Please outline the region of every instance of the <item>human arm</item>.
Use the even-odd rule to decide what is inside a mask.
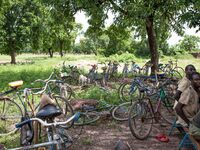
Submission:
[[[178,90],[177,91],[174,97],[178,102],[181,95],[182,92]]]
[[[184,104],[180,103],[181,102],[178,102],[175,108],[175,110],[178,115],[179,116],[186,122],[189,127],[190,121],[189,120],[185,115],[183,111]]]

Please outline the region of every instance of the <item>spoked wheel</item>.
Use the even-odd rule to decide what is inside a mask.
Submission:
[[[52,96],[51,98],[55,100],[56,103],[58,108],[60,109],[62,113],[61,115],[56,117],[55,119],[57,122],[60,121],[65,121],[69,119],[67,118],[69,118],[74,114],[72,106],[69,104],[68,100],[60,96]],[[66,125],[60,125],[64,128],[68,128],[72,126],[73,124],[73,120],[72,122]]]
[[[125,102],[133,100],[133,101],[138,98],[140,94],[139,89],[136,83],[132,83],[133,82],[129,83],[124,83],[124,84],[121,88],[121,98],[123,102]]]
[[[2,136],[10,134],[16,131],[15,124],[21,122],[21,119],[23,115],[22,111],[19,105],[13,101],[8,98],[3,98],[1,99],[0,97],[0,136]]]
[[[172,70],[177,70],[175,71],[179,72],[179,74],[183,77],[185,73],[184,69],[181,67],[176,67]]]
[[[121,83],[118,89],[118,95],[121,102],[123,101],[121,91],[124,84],[123,82],[122,85]]]
[[[65,150],[71,146],[72,146],[73,142],[73,139],[69,133],[68,130],[66,130],[63,128],[60,127],[56,129],[56,135],[59,135],[63,141],[63,143],[61,143],[57,146],[62,150]]]
[[[169,72],[169,77],[177,79],[181,79],[183,77],[180,72],[174,69]]]
[[[121,104],[114,108],[112,112],[112,117],[116,120],[120,121],[124,121],[128,120],[128,113],[131,106],[132,102],[125,102]]]
[[[174,106],[175,99],[169,96],[166,96],[164,100],[162,100],[160,107],[160,114],[161,116],[167,123],[172,124],[173,124],[175,117],[175,113],[173,109],[173,104]]]
[[[94,111],[90,111],[92,112],[81,112],[80,116],[78,120],[79,121],[74,122],[74,125],[79,126],[83,125],[87,125],[95,122],[98,120],[99,120],[100,117],[98,113]]]
[[[128,123],[129,121],[129,127],[133,136],[134,136],[138,139],[142,140],[148,137],[151,131],[153,123],[153,115],[152,111],[149,106],[149,102],[148,104],[149,99],[144,99],[140,102],[133,103],[133,104],[130,109],[129,114]]]

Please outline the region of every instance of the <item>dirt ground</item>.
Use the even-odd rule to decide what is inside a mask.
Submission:
[[[114,150],[116,143],[120,140],[129,145],[132,150],[177,150],[180,139],[179,133],[175,129],[172,135],[168,136],[170,130],[170,126],[166,127],[164,127],[159,124],[155,124],[149,137],[145,140],[139,140],[132,136],[132,135],[128,126],[128,122],[120,122],[112,120],[109,116],[109,118],[106,118],[102,119],[93,125],[85,126],[84,127],[82,133],[79,138],[70,148],[72,150]],[[160,133],[165,134],[169,138],[169,142],[161,142],[156,139],[155,136]]]

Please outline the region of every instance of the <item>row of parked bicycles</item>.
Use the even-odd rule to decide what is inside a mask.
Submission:
[[[91,65],[91,69],[90,67],[87,73],[87,70],[86,72],[82,70],[76,66],[72,65],[66,65],[65,61],[57,70],[57,75],[71,85],[88,84],[98,83],[102,86],[106,85],[107,82],[118,82],[120,79],[129,77],[129,78],[140,75],[146,75],[146,76],[150,75],[151,71],[152,63],[148,60],[143,66],[139,66],[136,62],[132,61],[130,62],[120,63],[116,61],[111,61],[107,62],[99,63]],[[175,77],[181,78],[184,72],[183,68],[178,66],[178,60],[173,61],[171,60],[166,64],[161,64],[161,62],[158,66],[158,72],[170,78]]]
[[[173,95],[177,87],[177,80],[181,77],[176,74],[169,76],[165,73],[155,72],[155,75],[149,76],[138,74],[130,80],[124,80],[118,82],[119,86],[117,90],[119,98],[119,102],[116,104],[109,104],[103,100],[92,100],[80,101],[74,104],[73,100],[71,100],[74,90],[71,85],[74,78],[78,78],[80,76],[80,72],[76,66],[66,66],[64,62],[60,68],[54,70],[47,79],[38,79],[32,83],[40,88],[26,88],[22,90],[21,87],[24,81],[11,82],[9,85],[11,89],[0,94],[0,137],[6,136],[12,134],[19,133],[21,147],[15,148],[16,150],[25,149],[32,149],[36,148],[47,147],[52,150],[57,149],[62,150],[66,149],[72,144],[74,139],[77,135],[73,131],[74,127],[86,125],[96,122],[100,117],[102,111],[108,111],[115,120],[122,121],[126,121],[128,120],[131,133],[138,139],[145,139],[150,133],[154,122],[159,122],[164,119],[167,123],[171,124],[174,118],[172,106],[174,102]],[[95,84],[100,90],[108,95],[111,94],[109,88],[101,84]],[[172,69],[167,71],[168,65],[162,65],[163,72],[177,72],[182,75],[176,68],[178,68],[177,63]],[[87,77],[87,78],[91,75],[92,69],[96,69],[97,65],[93,65]],[[105,65],[104,71],[108,71],[106,65]],[[92,79],[96,82],[96,77]],[[112,62],[118,64],[117,62]]]

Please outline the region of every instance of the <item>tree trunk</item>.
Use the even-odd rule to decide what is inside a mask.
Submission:
[[[51,58],[53,58],[53,51],[51,46],[48,50],[50,57]]]
[[[12,49],[10,53],[11,59],[11,64],[16,64],[16,54],[15,50]]]
[[[158,53],[156,40],[156,36],[153,23],[153,16],[148,16],[146,19],[146,28],[148,37],[148,41],[149,45],[151,58],[151,62],[153,65],[151,69],[152,69],[151,72],[151,74],[153,74],[156,72],[154,71],[158,69],[159,54]]]
[[[16,64],[16,56],[15,45],[15,41],[11,39],[10,38],[9,45],[10,52],[11,60],[11,64]]]
[[[60,41],[60,56],[63,57],[63,46],[64,42],[62,40],[58,40]]]

